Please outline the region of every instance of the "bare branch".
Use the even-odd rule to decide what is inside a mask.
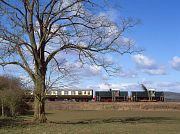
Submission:
[[[2,18],[0,22],[0,65],[4,67],[7,65],[18,65],[26,71],[33,80],[35,88],[35,108],[36,108],[34,117],[37,119],[42,118],[41,122],[46,121],[44,108],[45,98],[46,82],[49,81],[48,85],[52,86],[57,81],[67,78],[66,76],[71,76],[71,70],[56,57],[60,56],[72,62],[77,61],[86,64],[100,66],[108,72],[117,67],[114,64],[105,62],[103,58],[110,53],[124,54],[129,53],[138,52],[130,40],[123,41],[125,31],[137,25],[136,21],[129,19],[120,19],[118,25],[117,22],[113,22],[106,17],[95,14],[87,7],[97,5],[90,0],[51,0],[47,1],[41,0],[25,0],[17,1],[18,4],[13,1],[0,0],[0,17]],[[59,74],[57,79],[51,79],[52,77],[47,78],[47,74],[52,70],[50,64],[53,63],[55,69]],[[72,60],[67,56],[64,57],[59,54],[66,53],[73,56]]]
[[[4,3],[4,4],[13,9],[17,11],[23,16],[24,16],[24,14],[20,9],[15,6],[14,6],[7,2],[3,0],[0,0],[0,2]]]
[[[12,62],[0,62],[0,66],[5,67],[3,66],[12,65],[18,65],[19,66],[27,72],[28,72],[28,73],[34,82],[35,78],[33,73],[32,75],[32,72],[25,67],[24,65],[19,62],[15,61]]]

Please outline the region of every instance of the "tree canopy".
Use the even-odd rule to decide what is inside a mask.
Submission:
[[[34,83],[35,89],[35,112],[34,116],[36,120],[40,120],[40,122],[44,122],[46,120],[45,116],[44,105],[46,85],[46,76],[51,62],[56,66],[57,71],[61,74],[68,74],[68,67],[63,65],[63,60],[59,60],[58,57],[63,57],[66,53],[71,54],[73,53],[73,59],[78,61],[83,64],[93,64],[98,66],[102,66],[105,70],[111,65],[103,59],[105,55],[111,53],[117,53],[121,54],[130,53],[136,51],[134,46],[130,40],[124,42],[124,37],[123,35],[126,30],[137,24],[137,22],[130,19],[121,18],[118,25],[110,20],[105,16],[102,16],[94,11],[91,10],[97,5],[90,0],[19,0],[15,1],[7,0],[0,0],[0,66],[12,65],[16,65],[20,67],[28,73]]]

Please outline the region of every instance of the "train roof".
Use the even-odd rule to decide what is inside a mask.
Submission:
[[[50,91],[92,91],[94,89],[49,89],[51,90],[47,90]]]
[[[148,91],[155,91],[157,89],[151,88],[149,88]]]

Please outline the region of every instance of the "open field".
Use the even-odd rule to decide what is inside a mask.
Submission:
[[[61,110],[55,109],[57,110],[48,109],[47,115],[49,122],[46,124],[34,124],[29,121],[33,116],[22,116],[17,120],[11,121],[13,120],[4,120],[0,119],[0,134],[25,134],[23,133],[30,134],[78,134],[82,133],[91,134],[110,134],[108,133],[117,134],[121,134],[119,133],[126,134],[180,134],[180,110],[156,110],[157,109],[151,110],[139,110],[135,109],[127,110],[116,110],[108,108],[107,110],[96,110],[98,109],[92,110]],[[66,105],[70,105],[74,103],[70,103]],[[81,104],[85,105],[84,103]]]
[[[128,110],[132,111],[130,110],[136,111],[134,110],[140,111],[138,110],[145,111],[151,110],[156,111],[180,111],[180,102],[113,102],[115,103],[107,102],[93,102],[89,103],[85,102],[60,102],[57,101],[53,102],[47,102],[46,105],[46,109],[49,110],[53,109],[56,110],[119,110],[121,111]]]

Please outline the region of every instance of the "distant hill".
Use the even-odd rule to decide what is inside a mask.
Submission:
[[[165,92],[164,96],[165,94],[165,101],[170,102],[180,102],[180,93],[172,92]]]

